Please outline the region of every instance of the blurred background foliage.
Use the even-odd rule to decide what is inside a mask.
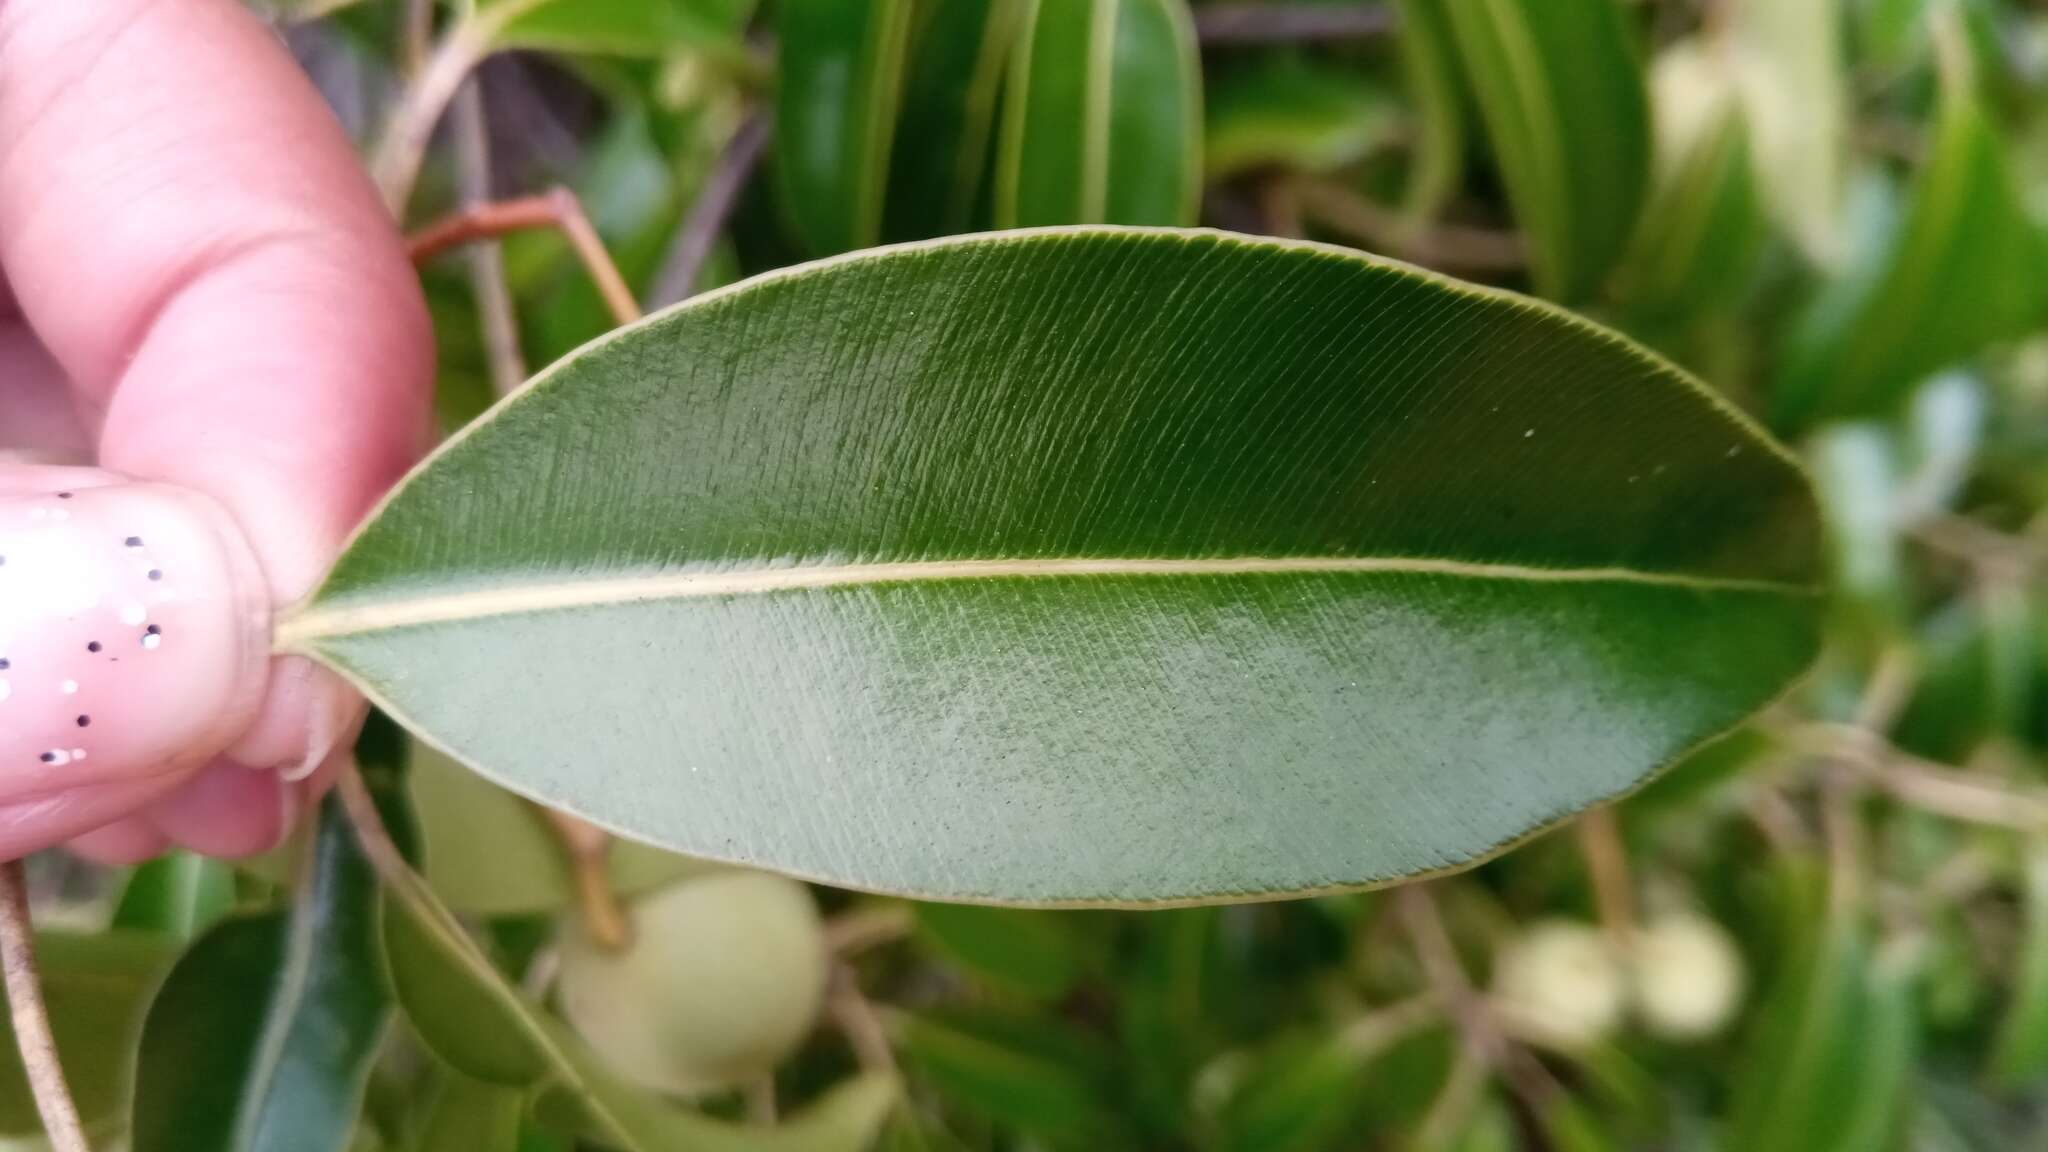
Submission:
[[[1684,760],[1634,796],[1452,879],[1285,903],[1135,912],[1029,911],[883,901],[611,844],[599,886],[567,837],[519,800],[374,726],[364,760],[393,837],[427,879],[382,898],[333,803],[303,842],[245,867],[174,856],[117,877],[42,858],[45,968],[67,1068],[95,1131],[132,1148],[1194,1150],[1680,1150],[1866,1152],[2048,1148],[2048,515],[2048,13],[2019,0],[1388,0],[1318,3],[1044,0],[499,0],[444,7],[391,0],[262,5],[357,140],[399,218],[414,227],[483,202],[570,188],[635,296],[652,308],[766,269],[866,246],[996,227],[1084,223],[1200,224],[1346,245],[1553,299],[1626,331],[1689,368],[1796,446],[1812,465],[1832,531],[1832,635],[1819,669],[1762,718]],[[614,327],[616,315],[560,233],[538,229],[423,264],[441,347],[440,412],[452,430],[534,369]],[[17,1067],[0,1071],[0,1131],[36,1130]],[[624,901],[632,942],[621,952],[594,942],[606,888]]]

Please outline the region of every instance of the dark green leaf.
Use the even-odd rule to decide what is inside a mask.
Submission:
[[[917,8],[885,212],[885,231],[890,239],[911,239],[969,231],[985,210],[986,190],[991,168],[998,96],[1025,0],[922,0]]]
[[[1469,79],[1520,229],[1524,232],[1539,293],[1567,303],[1595,296],[1631,238],[1645,195],[1650,163],[1650,130],[1644,79],[1617,0],[1435,0],[1447,6],[1465,77]]]
[[[1817,299],[1792,334],[1772,401],[1774,424],[1796,428],[1817,419],[1882,413],[1896,406],[1924,377],[2034,328],[2048,313],[2048,250],[2027,214],[2007,161],[2005,147],[1965,78],[1951,74],[1944,83],[1932,144],[1902,222],[1861,255],[1859,262]]]
[[[371,1061],[388,1020],[389,1004],[376,937],[376,884],[335,799],[323,805],[313,864],[291,911],[224,920],[196,942],[173,969],[149,1010],[138,1056],[132,1130],[135,1152],[268,1152],[333,1152],[349,1146]]]
[[[779,48],[780,69],[774,151],[777,174],[787,213],[804,245],[816,256],[871,246],[879,241],[912,14],[911,0],[782,0]]]
[[[1013,52],[1000,131],[994,207],[998,227],[1101,223],[1173,225],[1193,223],[1198,206],[1202,161],[1201,76],[1192,25],[1184,0],[1027,0],[1024,22]]]
[[[113,916],[113,927],[162,934],[176,940],[191,940],[232,909],[235,899],[233,867],[219,861],[182,851],[174,852],[139,866],[130,877]]]
[[[1220,180],[1252,170],[1270,167],[1316,174],[1345,167],[1394,142],[1402,130],[1388,95],[1373,78],[1357,69],[1289,56],[1262,59],[1253,65],[1218,74],[1208,85],[1205,165],[1209,179]]]
[[[177,955],[178,943],[173,937],[122,931],[91,935],[45,931],[36,936],[37,960],[57,1048],[70,1090],[83,1120],[90,1126],[118,1118],[128,1105],[134,1050],[152,994]],[[10,1027],[0,1038],[0,1136],[28,1136],[43,1131]]]
[[[1035,999],[1055,999],[1067,993],[1082,974],[1082,944],[1060,914],[974,906],[921,903],[914,907],[921,932],[948,958],[1002,989]]]
[[[943,897],[1042,903],[1189,901],[1367,884],[1461,864],[1622,790],[1771,698],[1814,654],[1814,508],[1797,464],[1694,382],[1611,334],[1549,308],[1328,248],[1207,234],[1084,230],[964,239],[827,262],[702,298],[587,349],[442,450],[366,526],[321,592],[280,626],[284,645],[331,662],[438,745],[508,785],[678,850],[870,888]]]

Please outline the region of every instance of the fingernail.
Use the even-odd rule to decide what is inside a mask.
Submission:
[[[249,547],[227,513],[205,496],[176,486],[134,482],[113,473],[82,469],[0,466],[0,797],[193,768],[224,750],[253,720],[264,696],[269,652],[270,609],[266,581]]]

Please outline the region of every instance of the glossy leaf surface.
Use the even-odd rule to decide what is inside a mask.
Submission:
[[[784,0],[780,33],[774,157],[786,213],[806,248],[817,256],[870,246],[879,242],[912,13],[911,0]]]
[[[1027,0],[1022,29],[1017,35],[1004,97],[994,203],[998,227],[1103,223],[1171,225],[1193,223],[1198,206],[1202,162],[1200,69],[1192,25],[1183,0]]]
[[[390,1015],[377,941],[375,877],[356,847],[337,800],[325,803],[305,886],[290,912],[228,919],[218,924],[181,957],[151,1006],[140,1044],[132,1129],[135,1152],[235,1152],[340,1150],[349,1147],[368,1070]]]
[[[1700,386],[1612,334],[1538,304],[1332,249],[1203,233],[1087,230],[973,238],[869,254],[759,279],[649,320],[566,361],[424,466],[362,532],[321,592],[281,626],[286,645],[332,662],[437,745],[515,788],[668,847],[857,886],[962,899],[1042,903],[1190,901],[1375,883],[1471,862],[1542,825],[1623,790],[1773,696],[1813,655],[1814,508],[1797,465]]]
[[[1646,193],[1650,155],[1649,119],[1643,74],[1616,0],[1437,0],[1447,8],[1464,73],[1472,87],[1518,226],[1525,233],[1538,292],[1559,301],[1574,302],[1595,296],[1630,239]]]

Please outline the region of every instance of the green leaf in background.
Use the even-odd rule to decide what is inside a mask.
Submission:
[[[2048,316],[2048,247],[2028,216],[2009,166],[2003,143],[1970,85],[1965,66],[1946,68],[1932,142],[1903,220],[1822,293],[1792,333],[1771,403],[1775,426],[1798,429],[1815,420],[1877,414],[1893,409],[1921,380],[1996,343],[2025,334]]]
[[[719,49],[735,52],[741,50],[744,30],[756,0],[538,0],[495,31],[493,42],[497,47],[593,54],[662,57],[682,49]]]
[[[1208,83],[1204,159],[1209,180],[1222,180],[1253,170],[1271,167],[1316,175],[1350,165],[1399,139],[1403,128],[1390,96],[1372,77],[1356,69],[1298,56],[1265,56],[1245,66],[1218,74]]]
[[[909,1063],[947,1099],[985,1117],[1035,1135],[1060,1148],[1128,1147],[1130,1143],[1105,1089],[1113,1070],[1110,1054],[1095,1038],[1052,1017],[1033,1017],[983,1010],[921,1015],[901,1014],[892,1019],[891,1033]]]
[[[1837,606],[1862,618],[1857,622],[1865,627],[1887,627],[1904,609],[1904,574],[1897,514],[1898,464],[1896,448],[1882,425],[1867,423],[1835,425],[1812,439],[1808,456],[1820,491],[1828,533],[1831,580]]]
[[[1730,1152],[1883,1152],[1896,1147],[1900,1126],[1909,1113],[1904,1098],[1916,1048],[1912,985],[1901,963],[1880,956],[1868,930],[1856,921],[1854,909],[1827,908],[1816,868],[1789,875],[1792,894],[1785,910],[1794,948],[1745,1045],[1730,1122],[1720,1146]]]
[[[1624,790],[1774,696],[1814,655],[1815,509],[1797,463],[1696,383],[1614,335],[1552,308],[1331,248],[1205,233],[1065,229],[927,244],[795,269],[699,299],[587,348],[442,449],[366,525],[321,591],[280,624],[283,646],[330,662],[434,743],[515,789],[676,850],[896,893],[1040,904],[1198,901],[1370,884],[1471,863],[1544,825]]]
[[[1839,0],[1731,0],[1724,15],[1725,40],[1714,44],[1732,70],[1745,111],[1761,199],[1767,211],[1814,261],[1831,265],[1840,255],[1839,219],[1849,145],[1849,85],[1842,48],[1843,24]]]
[[[35,944],[44,995],[62,1068],[82,1120],[91,1128],[120,1118],[128,1105],[135,1047],[152,994],[176,958],[179,943],[169,936],[119,930],[91,935],[49,931],[37,933]],[[11,1026],[0,1038],[0,1136],[29,1136],[42,1133],[41,1121],[23,1069]],[[0,1021],[6,1021],[6,1006],[0,1003]]]
[[[994,209],[998,227],[1101,223],[1172,225],[1195,222],[1203,163],[1201,75],[1193,28],[1184,0],[1026,0],[1024,23],[1013,50],[999,137]]]
[[[140,865],[129,878],[113,915],[112,927],[161,934],[175,940],[192,940],[233,909],[235,898],[234,870],[230,864],[178,850]]]
[[[1653,191],[1629,254],[1616,274],[1615,293],[1635,314],[1654,319],[1694,314],[1728,306],[1740,294],[1753,270],[1765,235],[1755,187],[1748,122],[1721,61],[1700,45],[1687,43],[1668,49],[1651,71],[1657,159]]]
[[[1084,974],[1084,945],[1061,914],[964,905],[920,903],[913,906],[920,932],[942,955],[1002,990],[1036,1000],[1055,1000],[1067,994]]]
[[[1400,19],[1398,47],[1400,66],[1413,120],[1409,133],[1411,156],[1403,209],[1413,225],[1433,221],[1464,184],[1467,160],[1468,85],[1459,74],[1458,57],[1447,14],[1440,0],[1395,0]]]
[[[1991,1063],[1993,1080],[2006,1088],[2017,1088],[2048,1073],[2048,843],[2037,841],[2026,847],[2022,880],[2024,938],[2012,961],[2012,1000],[1998,1031]]]
[[[435,1098],[416,1145],[416,1152],[518,1152],[526,1095],[520,1090],[469,1078],[450,1071]]]
[[[904,240],[969,231],[985,209],[999,93],[1025,0],[922,0],[917,5],[889,183],[884,230],[889,239]]]
[[[312,865],[291,910],[221,921],[180,957],[149,1009],[138,1053],[132,1129],[134,1152],[338,1152],[349,1147],[368,1071],[390,1014],[376,935],[376,881],[333,797],[322,806]]]
[[[1595,296],[1631,238],[1647,191],[1651,149],[1648,104],[1642,69],[1617,0],[1435,0],[1447,7],[1464,74],[1470,81],[1517,224],[1526,237],[1536,289],[1544,296],[1572,304]]]
[[[891,152],[902,89],[912,13],[912,0],[782,0],[774,158],[785,211],[805,247],[814,255],[827,255],[875,245],[880,239]]]
[[[429,885],[453,910],[483,917],[559,911],[573,903],[573,887],[561,848],[536,810],[519,797],[483,779],[427,746],[414,744],[406,783],[424,844],[424,874]],[[612,843],[607,860],[612,887],[620,897],[630,897],[713,866],[626,840]]]

